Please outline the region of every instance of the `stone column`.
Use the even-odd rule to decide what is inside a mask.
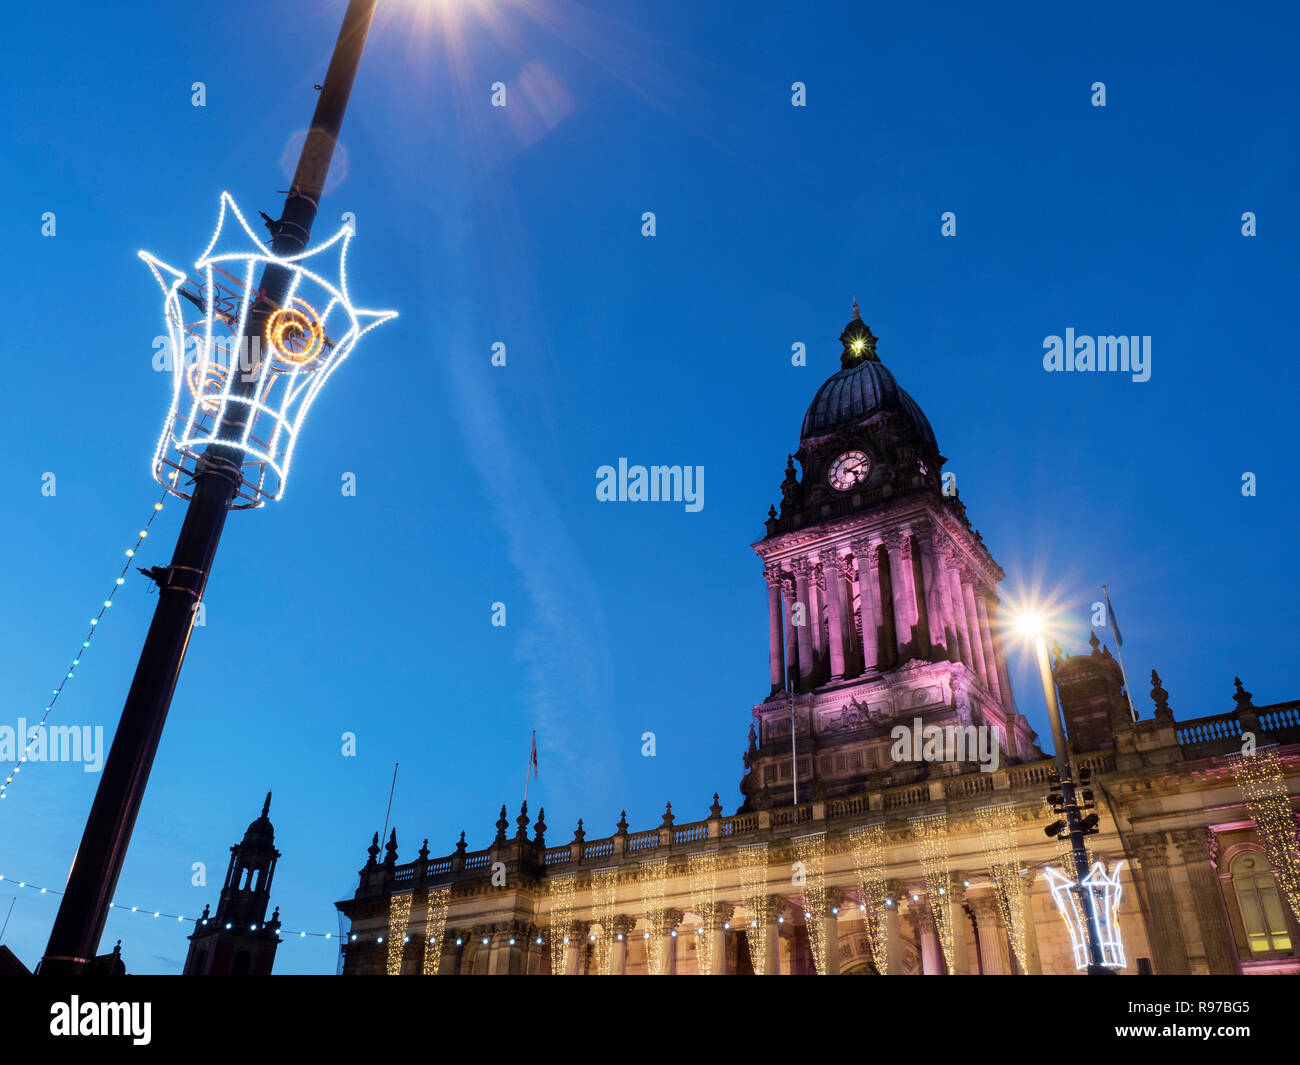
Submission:
[[[912,589],[910,551],[905,557],[904,548],[911,540],[900,534],[891,534],[885,541],[890,568],[892,607],[894,617],[896,650],[900,665],[912,657],[915,602],[908,599],[913,595]]]
[[[857,561],[857,573],[859,585],[859,609],[864,673],[877,668],[880,657],[878,651],[878,619],[880,615],[879,586],[877,575],[878,543],[874,541],[864,541],[854,544],[853,548]]]
[[[610,946],[611,955],[610,968],[611,975],[626,975],[628,946],[628,938],[635,924],[635,920],[629,916],[619,915],[613,919],[612,926],[614,938]]]
[[[578,975],[580,971],[581,952],[589,932],[589,926],[587,922],[574,921],[571,926],[567,941],[564,958],[564,975]]]
[[[947,658],[951,663],[961,661],[961,650],[958,626],[952,599],[952,585],[949,566],[949,555],[941,547],[937,538],[929,542],[934,580],[944,632]]]
[[[844,633],[843,576],[841,570],[841,561],[835,554],[824,561],[822,567],[826,590],[830,673],[831,679],[842,679],[845,675],[845,648]]]
[[[769,656],[771,689],[773,693],[785,687],[785,661],[783,639],[781,582],[779,569],[766,568],[764,574],[768,589],[769,627]]]
[[[946,658],[948,645],[936,563],[930,538],[922,535],[916,537],[914,547],[920,558],[927,624],[927,636],[933,658],[936,651]]]
[[[952,965],[950,971],[950,975],[969,975],[977,969],[971,963],[967,940],[970,930],[970,919],[965,907],[965,900],[963,878],[960,874],[954,874],[947,890],[950,897],[950,916],[952,924]]]
[[[990,595],[987,600],[994,652],[1002,698],[1002,703],[1008,724],[1009,732],[1017,714],[1013,694],[1009,677],[1002,637],[1002,622],[998,609],[999,603],[996,595]],[[1008,742],[1012,750],[1015,750],[1014,739],[1009,733]]]
[[[886,956],[881,967],[881,960],[877,958],[877,966],[882,975],[902,975],[902,962],[900,912],[902,894],[900,885],[894,881],[888,881],[886,885],[887,899],[885,919],[885,946]]]
[[[1161,831],[1133,837],[1132,844],[1137,854],[1141,874],[1146,887],[1148,918],[1153,926],[1148,929],[1148,939],[1150,943],[1157,975],[1187,974],[1188,970],[1188,959],[1178,923],[1178,902],[1174,893],[1168,866],[1166,838]]]
[[[972,898],[970,905],[975,917],[979,940],[980,970],[984,975],[1002,975],[1010,973],[1009,956],[1000,920],[999,907],[996,895],[991,894]]]
[[[840,971],[839,933],[838,926],[839,910],[845,899],[844,891],[837,888],[828,888],[825,892],[825,916],[823,924],[823,934],[826,944],[826,975],[839,975]]]
[[[963,572],[961,579],[961,586],[967,624],[967,631],[970,636],[972,663],[979,676],[988,686],[988,670],[984,660],[983,650],[975,604],[973,574]]]
[[[1022,910],[1024,917],[1024,952],[1026,956],[1022,975],[1042,975],[1042,967],[1038,943],[1035,912],[1033,906],[1033,882],[1037,873],[1031,869],[1023,876],[1018,878],[1018,887],[1022,897]]]
[[[815,661],[810,630],[813,622],[809,589],[811,570],[810,564],[805,559],[798,559],[791,565],[795,575],[796,601],[803,605],[804,624],[795,626],[797,638],[800,686],[805,689],[813,687],[815,675]]]
[[[781,975],[780,944],[780,926],[777,921],[777,916],[785,909],[786,900],[779,896],[766,896],[763,901],[762,910],[756,917],[760,922],[762,945],[764,956],[764,975]]]
[[[827,624],[826,617],[829,612],[827,600],[824,566],[819,562],[810,565],[809,584],[809,617],[813,647],[813,656],[815,664],[815,683],[819,683],[830,674],[827,656]]]
[[[492,975],[509,975],[509,969],[511,949],[508,943],[511,934],[507,931],[496,931],[486,933],[490,940],[489,947],[488,973]]]
[[[971,636],[968,625],[964,601],[960,571],[960,564],[954,552],[947,556],[947,573],[950,599],[957,633],[960,660],[973,670],[975,669]]]
[[[1210,975],[1241,974],[1238,958],[1224,908],[1224,903],[1213,861],[1213,832],[1207,828],[1176,830],[1171,835],[1178,848],[1188,876],[1194,910],[1201,935],[1207,968]]]
[[[799,665],[797,636],[798,630],[794,623],[794,607],[797,600],[793,578],[787,575],[782,578],[781,584],[784,601],[784,641],[785,653],[784,658],[787,677],[793,682],[798,676]],[[786,681],[783,677],[783,688]]]
[[[923,975],[943,975],[945,963],[936,925],[928,896],[922,896],[911,904],[916,917],[921,950]]]
[[[976,613],[987,672],[987,686],[997,702],[1002,703],[1001,689],[985,596],[982,591],[975,599]]]
[[[727,975],[726,925],[734,915],[735,909],[734,905],[726,902],[716,902],[714,906],[714,927],[711,934],[713,942],[712,975]]]
[[[659,975],[676,975],[678,971],[677,958],[677,952],[679,939],[676,933],[684,916],[683,910],[671,908],[664,911],[663,952],[662,968]]]

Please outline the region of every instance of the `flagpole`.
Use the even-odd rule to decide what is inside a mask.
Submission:
[[[530,775],[534,771],[536,746],[535,745],[535,731],[533,729],[529,755],[526,766],[524,802],[526,806],[530,781]]]
[[[1114,622],[1113,610],[1110,603],[1107,586],[1103,584],[1103,590],[1106,600],[1108,620],[1111,624],[1116,638],[1116,654],[1121,673],[1126,695],[1130,708],[1131,719],[1137,723],[1138,717],[1132,698],[1131,689],[1127,677],[1122,654],[1122,643]]]

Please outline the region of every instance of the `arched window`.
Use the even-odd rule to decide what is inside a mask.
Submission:
[[[1254,852],[1243,852],[1233,859],[1230,865],[1231,881],[1251,952],[1259,954],[1290,950],[1291,946],[1283,906],[1274,877],[1264,856]]]

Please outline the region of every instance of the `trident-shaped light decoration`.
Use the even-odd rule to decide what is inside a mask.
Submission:
[[[241,448],[244,454],[241,486],[231,508],[255,507],[282,498],[301,424],[320,390],[365,333],[397,313],[356,309],[349,298],[345,270],[347,249],[354,232],[349,224],[311,250],[288,256],[277,256],[252,230],[229,193],[222,192],[217,230],[196,264],[197,280],[141,250],[140,254],[164,290],[174,394],[152,462],[154,477],[173,494],[189,499],[179,473],[192,478],[204,447],[217,441]],[[291,276],[282,306],[255,289],[255,274],[269,263],[282,267]],[[262,336],[243,337],[248,314],[261,303],[268,316]],[[234,249],[221,247],[232,214],[250,245]],[[308,267],[337,258],[337,282]]]
[[[1118,861],[1109,876],[1102,862],[1096,861],[1082,883],[1083,889],[1090,893],[1095,928],[1102,955],[1101,963],[1105,968],[1122,969],[1126,964],[1119,924],[1118,911],[1122,889],[1118,876],[1125,862]],[[1074,882],[1049,865],[1046,871],[1053,898],[1070,934],[1076,970],[1087,970],[1090,963],[1086,917]]]

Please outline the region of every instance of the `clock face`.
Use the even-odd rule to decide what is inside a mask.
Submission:
[[[869,457],[863,451],[853,450],[840,455],[831,465],[829,473],[829,481],[832,487],[839,491],[847,491],[865,480],[871,468]]]

